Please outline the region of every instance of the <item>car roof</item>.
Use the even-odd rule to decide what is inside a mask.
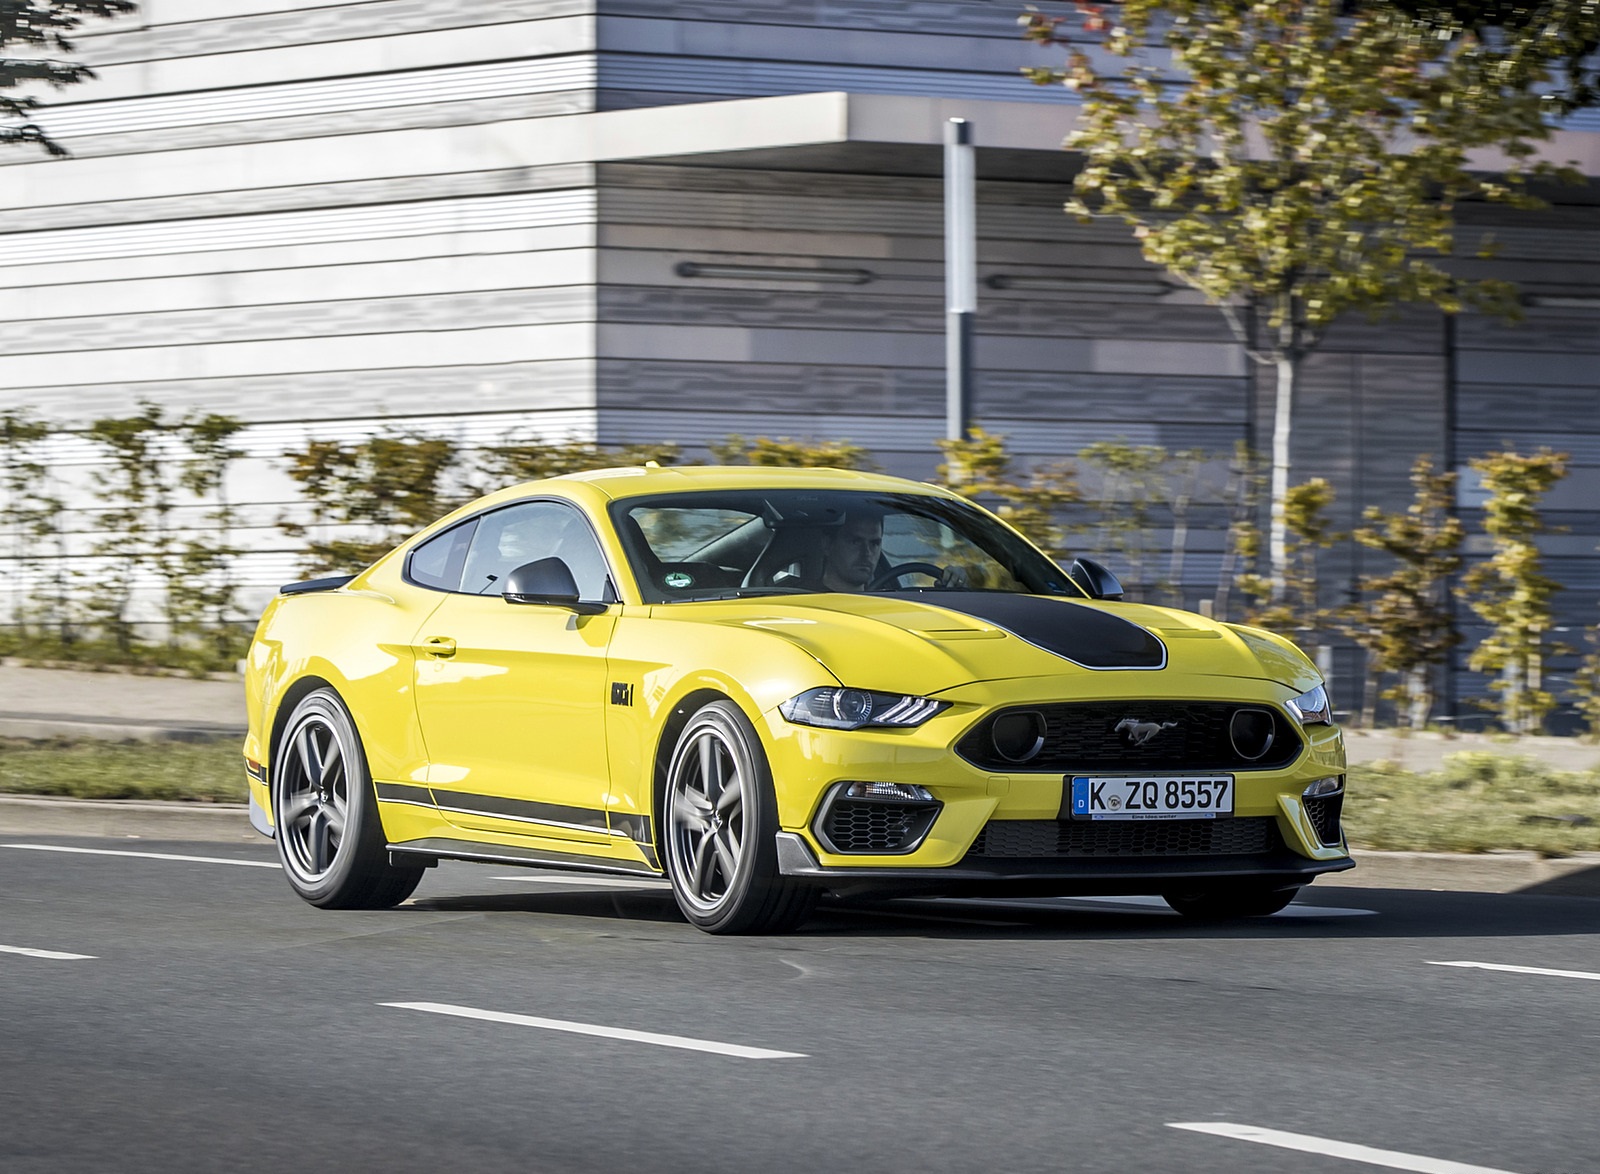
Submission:
[[[581,482],[613,499],[702,490],[795,489],[827,489],[908,493],[947,496],[947,492],[933,485],[877,473],[841,469],[750,466],[633,466],[572,473],[544,482],[531,482],[514,488],[516,492],[525,493],[537,486],[548,486],[565,482]]]

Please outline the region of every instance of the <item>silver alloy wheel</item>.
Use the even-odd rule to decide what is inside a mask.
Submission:
[[[290,730],[283,744],[288,753],[278,784],[276,823],[286,861],[305,882],[322,880],[333,867],[344,840],[350,802],[347,748],[338,729],[319,713],[309,713]]]
[[[667,848],[672,875],[679,880],[679,892],[699,913],[715,913],[733,889],[741,868],[747,868],[745,832],[746,782],[733,749],[721,731],[708,723],[677,747],[670,767],[667,800]]]

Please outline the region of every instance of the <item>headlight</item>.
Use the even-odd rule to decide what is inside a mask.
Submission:
[[[1325,685],[1319,685],[1313,689],[1291,700],[1287,704],[1290,711],[1303,725],[1318,724],[1331,724],[1331,704]]]
[[[946,707],[948,703],[917,696],[875,692],[846,688],[823,687],[810,690],[782,703],[778,710],[789,722],[832,729],[854,730],[864,727],[913,727],[921,724]]]

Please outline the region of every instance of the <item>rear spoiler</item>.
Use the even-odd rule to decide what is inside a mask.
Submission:
[[[291,595],[329,591],[343,587],[354,579],[355,575],[345,575],[319,578],[290,583],[279,588],[279,595]]]

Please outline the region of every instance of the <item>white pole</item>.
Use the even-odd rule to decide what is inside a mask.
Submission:
[[[944,156],[946,307],[946,438],[956,440],[965,439],[972,419],[972,342],[977,293],[976,272],[975,157],[971,122],[953,117],[946,122]]]

